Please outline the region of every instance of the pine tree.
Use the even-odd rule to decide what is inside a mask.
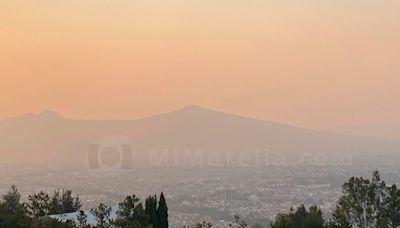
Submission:
[[[35,219],[40,218],[49,214],[49,206],[50,196],[46,193],[42,191],[39,192],[39,193],[31,195],[29,195],[28,200],[29,200],[28,207],[30,213]]]
[[[327,227],[332,228],[352,228],[352,226],[347,217],[346,214],[345,210],[339,206],[338,205],[332,215],[331,219],[329,221]]]
[[[320,228],[324,227],[324,220],[322,215],[322,211],[316,206],[315,205],[310,207],[308,213],[303,222],[303,227],[312,228]]]
[[[5,210],[10,213],[10,214],[15,212],[22,207],[22,204],[20,202],[21,196],[17,189],[15,185],[12,185],[11,187],[6,194],[2,196],[2,205]]]
[[[77,224],[79,228],[86,228],[88,226],[87,223],[87,216],[83,210],[80,210],[77,216],[78,224]]]
[[[149,224],[149,218],[147,214],[146,214],[142,203],[139,203],[135,208],[133,219],[133,221],[137,221],[138,223],[142,225],[142,227],[147,227]]]
[[[49,202],[49,213],[52,214],[61,214],[63,213],[63,209],[61,203],[61,195],[59,190],[55,190]]]
[[[119,208],[117,212],[117,218],[115,222],[117,226],[126,227],[130,227],[133,223],[136,204],[137,203],[141,200],[134,195],[131,196],[127,196],[123,202],[119,203]]]
[[[105,228],[109,226],[111,222],[110,216],[111,212],[111,207],[109,207],[102,203],[100,203],[97,209],[91,209],[91,213],[95,216],[97,223],[97,227],[100,228]]]
[[[152,224],[154,228],[156,222],[157,214],[156,216],[157,210],[157,197],[155,194],[154,196],[150,196],[146,199],[145,204],[145,212],[147,215],[149,219],[149,224]]]
[[[322,211],[316,206],[311,206],[308,211],[302,204],[295,212],[292,207],[288,213],[281,213],[276,216],[275,222],[271,224],[271,228],[321,228],[325,227],[324,224],[324,220],[322,215]]]
[[[63,190],[62,192],[61,199],[61,203],[63,210],[62,214],[63,213],[67,213],[74,212],[78,211],[81,207],[82,205],[81,203],[78,194],[77,196],[73,196],[71,190]]]
[[[2,195],[0,203],[0,227],[5,228],[28,228],[32,227],[32,222],[31,218],[27,214],[27,210],[24,204],[20,202],[21,196],[16,187],[13,184],[10,189],[5,195]]]
[[[167,205],[163,192],[161,192],[159,201],[156,215],[157,219],[157,221],[155,225],[155,228],[168,228],[168,209]]]

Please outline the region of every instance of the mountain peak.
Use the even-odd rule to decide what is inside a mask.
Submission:
[[[65,118],[59,114],[53,111],[44,111],[37,114],[29,113],[24,114],[14,119],[24,121],[33,121],[37,120],[46,121],[50,120],[51,121],[60,120],[64,120]]]
[[[64,119],[64,117],[57,113],[53,111],[45,110],[47,111],[44,111],[36,115],[36,116],[38,119],[49,120],[59,120]]]
[[[189,104],[191,105],[188,105],[182,108],[181,111],[212,111],[210,110],[205,108],[198,105],[193,104]]]
[[[15,118],[17,119],[26,120],[30,120],[34,119],[36,115],[32,113],[26,113],[21,115],[17,117]]]

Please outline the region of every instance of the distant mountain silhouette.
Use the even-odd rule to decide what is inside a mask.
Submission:
[[[270,156],[285,155],[285,159],[292,161],[314,157],[318,154],[323,156],[324,161],[329,163],[333,156],[354,154],[365,155],[390,154],[397,153],[400,148],[400,143],[393,141],[327,133],[294,127],[279,123],[254,119],[210,110],[195,105],[191,105],[173,112],[165,113],[138,120],[73,120],[65,118],[55,112],[47,111],[37,115],[29,114],[0,121],[0,154],[3,163],[42,163],[50,161],[54,164],[72,164],[83,166],[88,164],[88,153],[94,145],[116,147],[126,144],[133,145],[136,159],[143,165],[147,165],[146,157],[159,153],[175,154],[179,152],[179,156],[184,156],[185,151],[201,151],[205,157],[213,155],[236,156],[247,154],[255,156],[256,151],[266,153]]]

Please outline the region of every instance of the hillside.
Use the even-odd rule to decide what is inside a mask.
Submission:
[[[400,143],[381,139],[368,138],[327,133],[294,127],[278,123],[248,118],[210,110],[195,106],[188,106],[182,109],[138,120],[74,120],[65,118],[56,113],[48,111],[37,115],[29,114],[0,121],[0,154],[4,159],[4,163],[39,163],[45,161],[53,161],[55,163],[87,165],[88,153],[92,144],[99,144],[100,148],[111,147],[119,147],[124,144],[128,144],[135,153],[135,157],[141,164],[149,162],[151,154],[180,154],[178,159],[182,159],[186,150],[194,153],[200,150],[205,160],[210,155],[223,160],[228,156],[246,154],[253,158],[257,152],[268,153],[268,156],[285,156],[281,159],[295,160],[306,157],[313,157],[317,154],[321,154],[326,163],[337,155],[349,155],[387,154],[396,153],[400,147]],[[114,158],[105,154],[103,160]]]

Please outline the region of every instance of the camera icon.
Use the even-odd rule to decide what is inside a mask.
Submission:
[[[109,137],[103,138],[94,143],[91,144],[88,154],[88,165],[90,169],[128,169],[132,168],[135,155],[134,145],[130,139],[126,137],[113,136]]]

